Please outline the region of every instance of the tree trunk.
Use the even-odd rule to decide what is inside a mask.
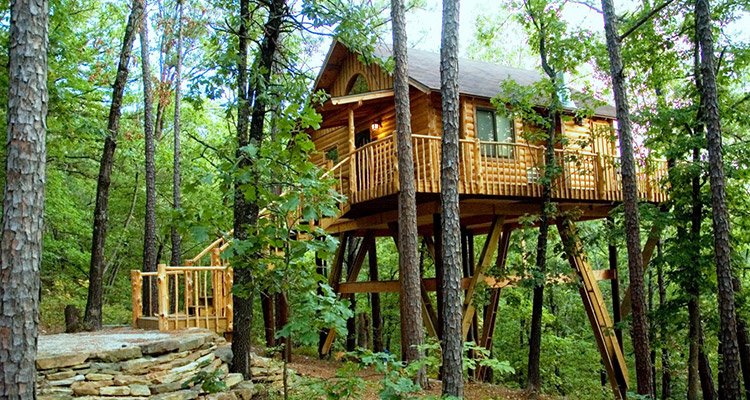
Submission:
[[[261,307],[264,323],[265,342],[267,347],[272,347],[276,345],[276,340],[275,335],[276,329],[276,320],[274,310],[274,295],[267,290],[264,290],[260,292]]]
[[[557,112],[553,112],[548,123],[545,157],[546,161],[544,179],[542,183],[542,204],[540,212],[539,234],[537,239],[536,268],[539,273],[544,274],[546,270],[547,248],[550,218],[553,218],[551,206],[552,183],[555,178],[555,170],[556,166],[554,150],[558,116]],[[530,398],[538,398],[541,386],[540,365],[543,305],[544,301],[544,278],[542,282],[537,282],[533,290],[532,310],[529,340],[528,373],[527,390]],[[554,72],[550,78],[555,81]],[[542,55],[543,61],[547,55]]]
[[[250,144],[260,148],[263,140],[264,126],[267,103],[266,93],[279,43],[281,25],[287,14],[285,0],[272,0],[268,3],[269,13],[263,28],[264,33],[255,64],[260,75],[253,80],[252,90],[248,89],[247,64],[248,25],[251,19],[249,4],[249,0],[240,0],[239,56],[238,61],[238,97],[239,101],[237,141],[238,147],[236,152],[238,170],[249,171],[250,180],[240,178],[238,173],[235,178],[234,209],[234,240],[247,240],[252,227],[257,223],[260,208],[256,202],[246,200],[242,189],[243,185],[258,185],[257,172],[253,170],[254,160],[244,152],[244,147]],[[252,318],[253,314],[253,278],[252,267],[255,257],[249,253],[239,256],[235,266],[235,283],[248,294],[244,296],[234,296],[234,315],[235,325],[232,346],[233,354],[232,371],[242,373],[247,380],[251,377],[250,363]],[[250,100],[254,101],[250,110]],[[251,117],[249,129],[247,121]]]
[[[153,93],[151,79],[151,71],[149,57],[148,24],[147,2],[143,0],[144,9],[140,31],[140,36],[142,67],[144,111],[145,171],[146,195],[146,206],[144,222],[144,230],[143,261],[142,270],[147,273],[156,271],[157,258],[156,247],[156,194],[154,125],[153,116]],[[144,301],[150,301],[153,310],[158,310],[158,299],[148,297],[148,287],[144,287]],[[151,278],[152,286],[156,287],[156,280]],[[151,293],[158,293],[154,289]]]
[[[442,394],[446,396],[463,397],[463,377],[462,356],[463,352],[462,323],[460,221],[458,185],[459,171],[459,125],[458,53],[459,0],[444,0],[443,4],[441,50],[441,94],[443,123],[441,165],[442,245],[443,282],[440,289],[443,295],[444,315],[442,329],[442,349],[443,367]]]
[[[84,317],[84,323],[88,329],[98,330],[102,327],[103,273],[105,264],[104,251],[107,232],[109,192],[110,184],[121,114],[121,106],[129,72],[128,65],[134,41],[141,23],[143,8],[142,0],[133,0],[132,9],[128,18],[118,63],[117,73],[113,86],[112,100],[110,106],[107,128],[108,133],[105,139],[98,177],[93,222],[91,256],[90,261],[88,294]]]
[[[2,236],[0,250],[0,399],[36,399],[36,373],[35,364],[39,318],[40,266],[42,256],[42,242],[45,186],[46,134],[46,118],[48,107],[47,79],[48,5],[46,0],[29,1],[17,0],[11,2],[9,38],[9,63],[5,184],[3,200]]]
[[[175,70],[175,90],[174,111],[173,144],[173,216],[179,212],[181,204],[181,169],[180,165],[181,151],[181,145],[180,141],[181,127],[180,123],[181,89],[182,80],[181,76],[182,62],[182,29],[183,9],[184,5],[183,0],[177,0],[177,6],[178,10],[177,17],[177,36]],[[181,254],[181,236],[178,231],[177,221],[173,220],[171,226],[170,234],[171,240],[171,251],[170,264],[174,266],[182,265]]]
[[[718,293],[718,304],[720,321],[719,341],[722,345],[723,352],[719,369],[720,375],[720,390],[727,399],[740,399],[740,371],[735,302],[733,284],[733,275],[730,262],[731,253],[730,230],[726,200],[720,117],[715,70],[713,42],[713,35],[711,31],[711,19],[709,0],[695,0],[696,31],[700,46],[701,72],[702,77],[701,92],[701,113],[706,130],[708,153],[715,255]]]
[[[394,93],[396,117],[396,133],[399,183],[400,187],[398,198],[398,239],[400,282],[400,304],[402,357],[407,363],[416,361],[424,357],[418,347],[423,343],[423,331],[421,297],[421,279],[419,267],[415,177],[414,170],[408,73],[407,41],[404,0],[391,0],[393,51],[395,61],[394,78]],[[426,368],[421,368],[414,379],[420,386],[425,387],[427,383]]]
[[[614,327],[614,332],[619,344],[622,352],[623,344],[622,330],[620,326],[621,319],[620,306],[620,284],[618,267],[618,251],[616,242],[613,237],[614,221],[611,217],[607,217],[607,226],[609,230],[608,253],[609,268],[613,271],[615,276],[610,282],[611,286],[612,306],[612,315]]]
[[[661,341],[662,341],[661,362],[662,363],[661,380],[662,387],[661,394],[661,399],[667,399],[671,398],[671,375],[670,356],[667,343],[669,335],[667,331],[666,324],[662,324],[660,331]],[[661,308],[665,307],[666,301],[666,284],[665,284],[662,260],[662,246],[660,241],[657,245],[657,257],[659,261],[657,265],[657,278],[659,302],[659,307]]]
[[[625,85],[625,79],[617,30],[615,8],[612,0],[601,0],[602,5],[612,80],[619,130],[619,141],[621,153],[621,163],[624,213],[631,294],[632,319],[631,334],[635,357],[637,385],[637,394],[650,395],[654,392],[651,372],[650,349],[643,276],[644,272],[641,250],[638,202],[637,181],[633,151],[633,142],[629,109]]]
[[[282,292],[276,295],[275,297],[276,327],[277,331],[281,331],[288,322],[289,314],[289,308],[286,293]],[[282,360],[288,362],[292,362],[292,352],[291,341],[289,337],[285,337],[279,339],[279,344],[283,346],[282,353]]]

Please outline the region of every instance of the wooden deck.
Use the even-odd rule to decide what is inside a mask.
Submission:
[[[461,194],[490,196],[500,198],[541,198],[542,186],[539,182],[545,163],[544,147],[525,144],[486,142],[469,139],[460,139],[460,171],[459,190]],[[558,201],[603,202],[622,202],[622,190],[619,158],[590,152],[558,149],[555,156],[560,172],[553,186],[553,198]],[[349,206],[389,196],[399,191],[398,166],[393,136],[388,136],[356,149],[348,159],[350,164],[346,175],[338,176],[341,192],[347,196]],[[416,186],[418,193],[440,193],[440,179],[441,137],[429,135],[413,135]],[[667,172],[666,161],[637,160],[639,195],[642,201],[658,203],[668,200],[663,185]]]

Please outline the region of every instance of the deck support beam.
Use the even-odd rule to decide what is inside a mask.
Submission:
[[[617,338],[614,334],[613,326],[602,294],[584,251],[583,244],[578,236],[574,223],[567,218],[563,218],[558,221],[558,229],[564,246],[565,252],[572,267],[578,274],[582,284],[579,289],[582,300],[594,333],[611,386],[616,399],[625,399],[628,387],[628,376],[627,367]]]
[[[478,344],[491,352],[493,339],[500,296],[501,292],[501,288],[492,288],[489,304],[486,306],[483,320],[482,333]],[[505,273],[507,258],[512,230],[511,226],[505,225],[499,240],[498,249],[498,256],[496,260],[496,266],[501,273]],[[479,366],[476,372],[476,378],[482,382],[487,376],[488,369],[484,367]]]
[[[494,218],[477,265],[469,283],[464,302],[464,310],[462,322],[462,334],[465,341],[469,330],[471,326],[475,311],[475,306],[473,303],[473,298],[478,281],[484,278],[484,273],[491,263],[491,258],[497,248],[504,220],[502,216]]]

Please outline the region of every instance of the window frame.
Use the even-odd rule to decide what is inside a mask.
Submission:
[[[493,137],[492,143],[499,143],[516,144],[516,134],[514,120],[509,116],[505,117],[509,120],[510,136],[510,141],[500,141],[497,123],[498,112],[495,108],[476,106],[474,111],[475,123],[475,137],[481,142],[482,140],[479,136],[479,112],[487,112],[492,114],[492,125],[493,129],[492,133]],[[480,142],[480,151],[482,156],[503,159],[516,159],[516,146],[510,146],[510,150],[507,155],[502,153],[497,146],[493,146],[491,151],[482,147]]]

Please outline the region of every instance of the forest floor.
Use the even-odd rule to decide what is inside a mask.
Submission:
[[[302,377],[325,380],[334,378],[338,369],[342,367],[343,363],[337,360],[321,360],[316,357],[311,357],[303,355],[295,355],[289,367]],[[468,382],[465,386],[465,399],[476,400],[496,399],[503,400],[526,400],[527,396],[523,390],[511,389],[496,385],[486,383]],[[363,370],[358,375],[367,382],[359,398],[370,400],[379,399],[378,393],[381,386],[380,382],[382,375],[372,370]],[[441,388],[440,381],[430,380],[430,388],[424,391],[424,395],[439,396]],[[539,399],[551,400],[555,397],[543,396]]]

